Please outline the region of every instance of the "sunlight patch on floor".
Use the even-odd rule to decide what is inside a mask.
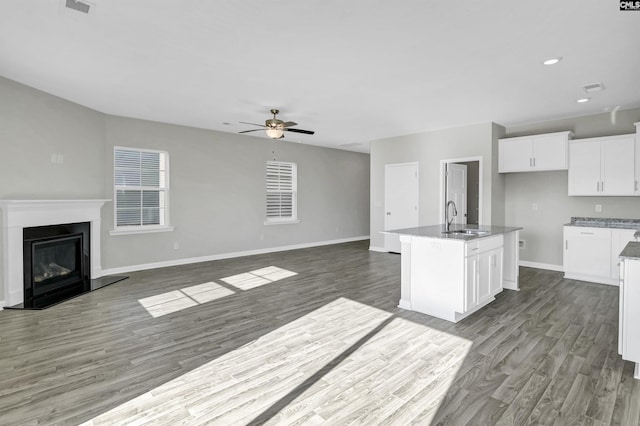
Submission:
[[[208,282],[201,284],[192,286],[140,299],[138,301],[154,318],[183,310],[204,303],[219,299],[234,294],[234,291],[213,282]]]
[[[279,280],[297,275],[298,273],[274,266],[267,267],[235,275],[220,279],[225,283],[243,290],[247,290],[271,283]]]
[[[343,297],[332,302],[190,371],[89,421],[87,425],[157,423],[169,418],[173,423],[200,424],[246,424],[269,412],[268,424],[277,424],[326,422],[333,424],[373,424],[376,419],[389,418],[391,424],[408,424],[413,419],[427,419],[434,416],[473,342],[411,321],[396,317],[391,313]]]

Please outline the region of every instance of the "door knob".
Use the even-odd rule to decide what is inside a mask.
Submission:
[[[386,215],[391,215],[391,212],[386,212]]]

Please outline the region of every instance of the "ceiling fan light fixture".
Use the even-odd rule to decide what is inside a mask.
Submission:
[[[282,129],[274,128],[270,128],[266,129],[266,135],[273,139],[278,139],[282,137],[283,135],[283,131]]]

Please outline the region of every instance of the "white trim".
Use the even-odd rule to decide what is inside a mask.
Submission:
[[[411,303],[408,301],[400,299],[399,303],[396,307],[407,310],[412,310]]]
[[[110,230],[108,235],[115,236],[121,235],[144,234],[151,233],[168,232],[173,231],[176,227],[168,226],[164,226],[154,227],[147,225],[148,226],[136,227],[131,227],[131,229],[125,229],[128,227],[120,227],[115,230]]]
[[[564,265],[559,265],[543,263],[535,262],[520,260],[519,263],[520,266],[533,268],[540,269],[562,272],[564,271],[563,266]]]
[[[384,247],[380,247],[370,246],[369,249],[370,251],[379,252],[388,253],[386,249]]]
[[[247,256],[307,248],[358,241],[369,240],[369,235],[366,236],[352,237],[334,240],[298,244],[237,252],[225,253],[198,257],[178,259],[174,260],[135,265],[126,266],[117,268],[109,268],[101,270],[103,275],[108,275],[119,274],[138,271],[197,263]]]
[[[0,309],[4,308],[4,306],[6,306],[5,302],[4,300],[0,300]]]
[[[607,277],[599,277],[585,274],[565,273],[564,276],[565,279],[569,279],[588,282],[608,285],[615,286],[619,286],[619,279]]]
[[[265,220],[264,225],[278,225],[295,224],[300,223],[300,220],[281,220],[275,221],[276,220],[272,221],[266,221]]]

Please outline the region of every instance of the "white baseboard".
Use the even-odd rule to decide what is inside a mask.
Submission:
[[[563,265],[559,265],[543,263],[526,261],[520,260],[519,262],[519,266],[529,267],[532,268],[549,270],[553,271],[564,272]]]
[[[380,247],[370,246],[369,249],[370,251],[379,252],[385,252],[386,254],[387,250],[383,247]]]
[[[213,255],[190,258],[176,259],[174,260],[126,266],[115,268],[106,268],[101,271],[103,277],[104,276],[153,269],[190,264],[239,257],[270,253],[307,248],[358,241],[368,240],[369,236],[354,237],[332,240],[275,247],[260,249],[237,252],[225,253]]]
[[[408,301],[404,300],[401,299],[399,302],[398,307],[407,310],[412,310],[411,305],[412,304]]]
[[[569,273],[565,273],[563,278],[569,279],[588,282],[603,284],[614,286],[619,286],[619,279],[616,279],[608,277],[601,277],[589,275],[581,274]]]
[[[6,306],[5,302],[4,300],[0,300],[0,309],[4,308],[4,306]]]

